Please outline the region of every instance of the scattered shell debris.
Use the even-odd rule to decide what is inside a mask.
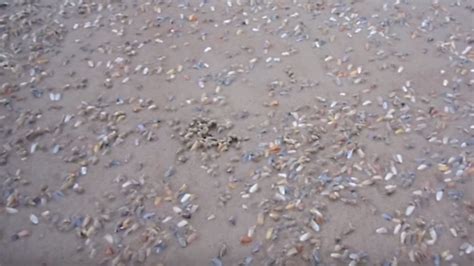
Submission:
[[[0,264],[5,265],[267,265],[474,265],[474,48],[473,26],[474,6],[472,1],[406,0],[381,1],[277,0],[16,0],[0,2]]]

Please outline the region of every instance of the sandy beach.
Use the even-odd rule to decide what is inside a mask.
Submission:
[[[474,265],[474,2],[467,0],[396,0],[390,1],[268,0],[13,0],[0,2],[0,265],[213,265],[315,265]]]

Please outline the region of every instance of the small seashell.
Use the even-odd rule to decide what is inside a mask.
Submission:
[[[402,162],[403,164],[403,158],[401,154],[397,154],[396,156],[397,162],[401,164]]]
[[[318,223],[317,223],[313,220],[310,221],[310,226],[315,232],[319,232],[320,231],[320,227]]]
[[[258,183],[256,183],[249,188],[249,193],[254,193],[258,191]]]
[[[458,234],[455,228],[450,228],[449,230],[452,235],[452,236],[456,238],[458,235]]]
[[[263,225],[264,223],[264,213],[260,212],[259,214],[258,212],[257,219],[257,225]]]
[[[25,237],[30,235],[30,231],[25,229],[26,230],[22,230],[17,233],[17,234],[20,238]]]
[[[266,233],[265,238],[268,240],[272,239],[273,235],[273,231],[274,231],[273,227],[269,227],[271,228],[267,229]]]
[[[223,266],[223,264],[220,258],[214,257],[216,258],[211,259],[211,265],[214,266]]]
[[[465,249],[465,253],[469,255],[470,254],[474,252],[474,245],[469,244],[467,248]]]
[[[415,208],[416,207],[412,204],[411,204],[406,208],[405,215],[405,216],[409,216],[414,212]]]
[[[251,243],[252,241],[252,237],[247,236],[249,235],[245,235],[240,238],[240,243],[243,245],[247,245]]]
[[[218,256],[218,258],[221,258],[225,256],[227,252],[227,246],[224,242],[219,249]]]
[[[30,217],[30,221],[35,225],[39,224],[39,220],[37,216],[33,214],[31,214]]]
[[[114,240],[112,235],[108,234],[107,233],[104,237],[105,240],[110,244],[114,244]]]
[[[179,245],[183,248],[186,248],[188,244],[187,241],[181,234],[177,233],[175,235]]]
[[[422,164],[418,166],[417,169],[417,170],[421,171],[425,170],[428,166],[426,164]]]
[[[178,222],[177,226],[181,228],[187,225],[188,225],[188,221],[186,220],[180,220],[182,221]]]
[[[30,149],[30,153],[32,154],[35,153],[36,150],[38,146],[38,143],[36,142],[32,144]]]
[[[298,252],[297,248],[294,247],[289,250],[288,251],[286,254],[288,257],[293,256],[297,254],[298,254]]]
[[[429,232],[431,239],[426,241],[427,245],[434,245],[437,240],[437,234],[435,230],[433,229],[435,228],[430,228]]]
[[[386,187],[385,185],[385,190],[387,195],[393,194],[396,190],[397,186],[395,185],[387,185]]]
[[[187,193],[185,194],[184,194],[180,201],[181,203],[185,203],[186,202],[191,198],[191,194]]]
[[[442,190],[438,190],[436,193],[436,201],[441,201],[443,197],[444,191]]]
[[[449,166],[445,164],[438,164],[438,170],[442,172],[447,172],[449,170]]]
[[[11,214],[15,214],[18,213],[18,209],[10,207],[7,207],[5,208],[7,213]]]
[[[182,211],[182,209],[176,206],[173,206],[172,208],[175,213],[180,214]]]
[[[399,223],[395,226],[393,233],[395,235],[399,233],[401,229],[402,225],[403,224]]]
[[[253,237],[255,233],[256,226],[254,225],[250,227],[247,234],[249,237]]]
[[[400,237],[400,242],[401,244],[405,244],[405,242],[407,235],[406,231],[402,231],[404,232],[401,232]]]
[[[87,167],[84,166],[80,168],[80,172],[82,176],[86,175],[87,173]]]
[[[192,233],[188,236],[186,240],[188,244],[190,244],[195,240],[198,238],[198,234],[195,232]]]
[[[299,237],[299,241],[302,242],[304,242],[308,240],[311,236],[311,234],[309,233],[305,233],[303,234]]]
[[[82,187],[77,183],[76,182],[73,186],[73,188],[72,188],[74,192],[79,193],[77,194],[82,194],[84,192],[84,188]]]
[[[384,180],[387,181],[391,180],[394,175],[392,172],[388,172],[385,177]]]

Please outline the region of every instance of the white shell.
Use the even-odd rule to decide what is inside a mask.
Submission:
[[[113,236],[109,234],[106,234],[104,237],[104,238],[109,244],[113,244],[114,242]]]
[[[39,222],[39,220],[37,216],[33,214],[30,215],[30,220],[33,224],[37,225]]]
[[[257,183],[253,185],[249,188],[249,193],[254,193],[258,191],[258,183]]]
[[[403,163],[403,158],[401,154],[397,154],[396,156],[397,160],[399,163]]]
[[[421,171],[426,169],[427,167],[427,165],[426,164],[422,164],[418,166],[417,169],[417,170]]]
[[[319,232],[320,230],[320,226],[313,220],[311,220],[310,225],[311,227],[315,232]]]
[[[178,214],[182,212],[182,209],[176,206],[173,206],[173,211]]]
[[[415,206],[411,204],[406,208],[405,214],[406,216],[410,216],[414,211],[415,210]]]
[[[402,231],[404,232],[401,232],[400,239],[400,243],[403,244],[404,244],[406,239],[407,235],[406,231]]]
[[[304,242],[308,240],[311,236],[311,234],[309,233],[305,233],[303,234],[299,237],[299,241],[302,242]]]
[[[287,194],[285,192],[285,187],[283,186],[278,186],[279,193],[282,195],[283,195]]]
[[[4,208],[6,209],[6,212],[10,214],[14,214],[18,213],[18,209],[9,207]]]
[[[443,190],[440,190],[436,192],[436,201],[441,201],[443,197]]]
[[[429,232],[431,239],[426,241],[426,242],[428,245],[432,245],[435,244],[435,243],[437,239],[437,235],[436,231],[432,228],[430,228]]]
[[[469,255],[470,254],[473,252],[474,252],[474,245],[469,245],[467,249],[466,247],[465,253]]]
[[[393,232],[394,235],[398,234],[400,232],[402,225],[401,223],[400,223],[396,225]]]
[[[188,221],[184,220],[180,220],[182,221],[178,222],[177,226],[181,228],[182,227],[186,226],[188,223]]]
[[[185,203],[186,202],[191,198],[191,194],[187,193],[185,194],[184,194],[180,201],[181,203]]]

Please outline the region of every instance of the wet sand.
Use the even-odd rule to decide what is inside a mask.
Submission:
[[[474,260],[474,148],[473,3],[469,1],[257,1],[61,1],[6,1],[0,8],[1,19],[0,164],[0,265],[345,265],[472,265]]]

